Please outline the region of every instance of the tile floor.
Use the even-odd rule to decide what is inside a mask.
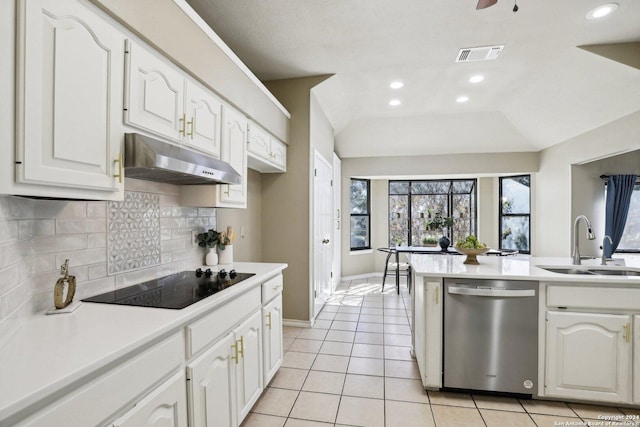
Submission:
[[[590,426],[605,425],[597,416],[640,415],[640,409],[606,407],[559,402],[524,400],[488,396],[426,391],[422,387],[416,362],[409,355],[411,340],[408,319],[410,315],[410,297],[403,284],[401,295],[397,295],[393,286],[385,286],[385,292],[381,293],[381,277],[343,282],[322,310],[313,328],[284,327],[284,358],[282,366],[244,422],[242,427],[323,427],[332,426],[411,427],[415,426],[444,427],[513,427]]]

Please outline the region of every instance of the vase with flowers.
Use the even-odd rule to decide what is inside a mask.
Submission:
[[[449,239],[445,234],[448,229],[453,226],[454,221],[452,217],[447,217],[443,216],[442,212],[438,211],[434,213],[430,208],[428,211],[428,217],[425,221],[425,226],[426,230],[436,231],[443,236],[439,238],[438,243],[442,250],[446,252],[451,243]]]
[[[198,234],[197,237],[198,245],[201,247],[206,249],[207,251],[205,258],[205,264],[208,266],[214,266],[218,264],[218,255],[216,251],[216,247],[219,243],[220,239],[220,233],[213,229],[209,229],[209,230],[203,233]]]
[[[231,226],[228,226],[226,230],[220,233],[219,237],[219,241],[217,246],[219,261],[220,264],[233,264],[233,242],[236,238],[236,235]]]

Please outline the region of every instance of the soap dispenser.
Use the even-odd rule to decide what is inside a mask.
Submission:
[[[76,280],[75,276],[69,276],[69,259],[66,259],[64,263],[61,267],[61,274],[64,276],[57,280],[54,290],[54,302],[56,309],[62,309],[68,306],[73,300],[76,288]],[[65,292],[65,287],[67,288],[66,297],[64,296]]]

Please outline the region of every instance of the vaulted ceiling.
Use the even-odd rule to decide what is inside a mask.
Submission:
[[[605,2],[596,0],[519,0],[517,13],[512,12],[514,0],[499,0],[495,6],[476,11],[476,0],[188,0],[188,2],[262,81],[325,74],[334,74],[314,89],[314,94],[334,127],[336,138],[336,150],[341,157],[353,157],[488,152],[538,151],[640,110],[640,70],[630,65],[635,59],[619,62],[577,46],[640,42],[640,0],[616,0],[619,9],[602,20],[585,20],[587,11]],[[504,44],[504,49],[496,60],[455,63],[459,48]],[[485,77],[481,83],[470,83],[468,78],[479,73]],[[390,89],[389,84],[397,79],[404,82],[402,89]],[[637,56],[638,48],[623,50],[622,56]],[[390,99],[400,99],[401,105],[389,106]],[[462,94],[470,99],[464,103],[455,102]]]

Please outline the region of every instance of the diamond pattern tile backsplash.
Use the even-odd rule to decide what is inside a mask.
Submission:
[[[160,202],[158,194],[135,192],[125,192],[124,201],[120,202],[109,202],[107,206],[108,224],[108,273],[113,274],[161,264]]]

